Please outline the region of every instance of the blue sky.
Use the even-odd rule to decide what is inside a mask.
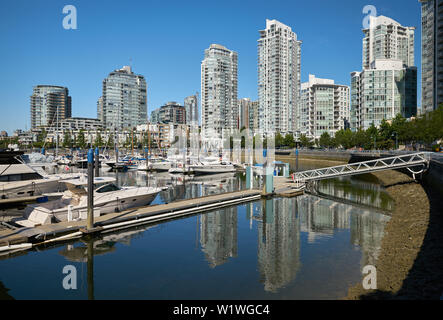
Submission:
[[[312,1],[282,0],[168,1],[135,0],[117,1],[87,0],[16,0],[0,2],[0,59],[2,66],[0,77],[0,131],[5,129],[9,133],[18,128],[30,129],[30,116],[29,97],[32,93],[32,87],[38,84],[47,84],[67,86],[72,97],[72,116],[96,117],[96,103],[102,92],[102,81],[110,72],[123,66],[131,64],[135,73],[144,75],[148,84],[148,113],[168,101],[176,101],[183,103],[184,98],[200,90],[200,65],[205,50],[212,43],[219,43],[239,53],[239,78],[238,97],[257,99],[257,47],[258,31],[265,28],[266,19],[276,19],[290,26],[303,42],[301,62],[302,82],[307,81],[309,73],[324,78],[330,78],[341,84],[350,84],[350,72],[361,70],[363,6],[374,5],[377,9],[377,15],[384,15],[392,18],[403,25],[416,27],[415,61],[419,71],[417,80],[420,85],[421,6],[418,0],[344,0],[340,1],[322,0]],[[73,4],[77,9],[78,30],[64,30],[62,23],[64,17],[63,6]]]

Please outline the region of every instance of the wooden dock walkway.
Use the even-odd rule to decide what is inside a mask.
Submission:
[[[275,196],[284,197],[293,197],[304,194],[304,190],[297,188],[291,178],[287,177],[274,177],[274,192]]]

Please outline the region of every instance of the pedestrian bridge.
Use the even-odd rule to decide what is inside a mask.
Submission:
[[[309,182],[339,177],[369,173],[379,171],[406,168],[410,171],[415,179],[415,176],[422,173],[428,169],[431,156],[431,154],[427,152],[422,152],[420,153],[406,154],[373,160],[348,164],[337,166],[317,169],[293,173],[292,177],[293,181],[299,185],[303,185]],[[420,171],[412,171],[416,168],[421,166]]]

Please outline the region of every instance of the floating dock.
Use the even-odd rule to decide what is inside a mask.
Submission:
[[[82,237],[84,235],[92,233],[102,233],[131,227],[142,224],[157,223],[186,216],[192,215],[210,210],[217,210],[224,207],[255,201],[261,198],[262,194],[260,190],[243,190],[235,192],[226,193],[185,200],[178,201],[166,204],[152,205],[145,207],[131,209],[126,211],[107,214],[94,219],[94,229],[90,230],[86,230],[87,220],[66,222],[38,226],[33,228],[12,228],[0,231],[0,252],[21,250],[52,242],[69,240]]]

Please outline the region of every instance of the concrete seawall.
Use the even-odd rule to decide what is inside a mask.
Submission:
[[[347,153],[335,152],[323,152],[304,150],[299,150],[299,159],[309,159],[322,160],[339,161],[343,161],[347,162],[351,159],[351,155]],[[295,158],[295,153],[296,152],[292,151],[289,156]],[[278,152],[275,156],[279,157]]]

